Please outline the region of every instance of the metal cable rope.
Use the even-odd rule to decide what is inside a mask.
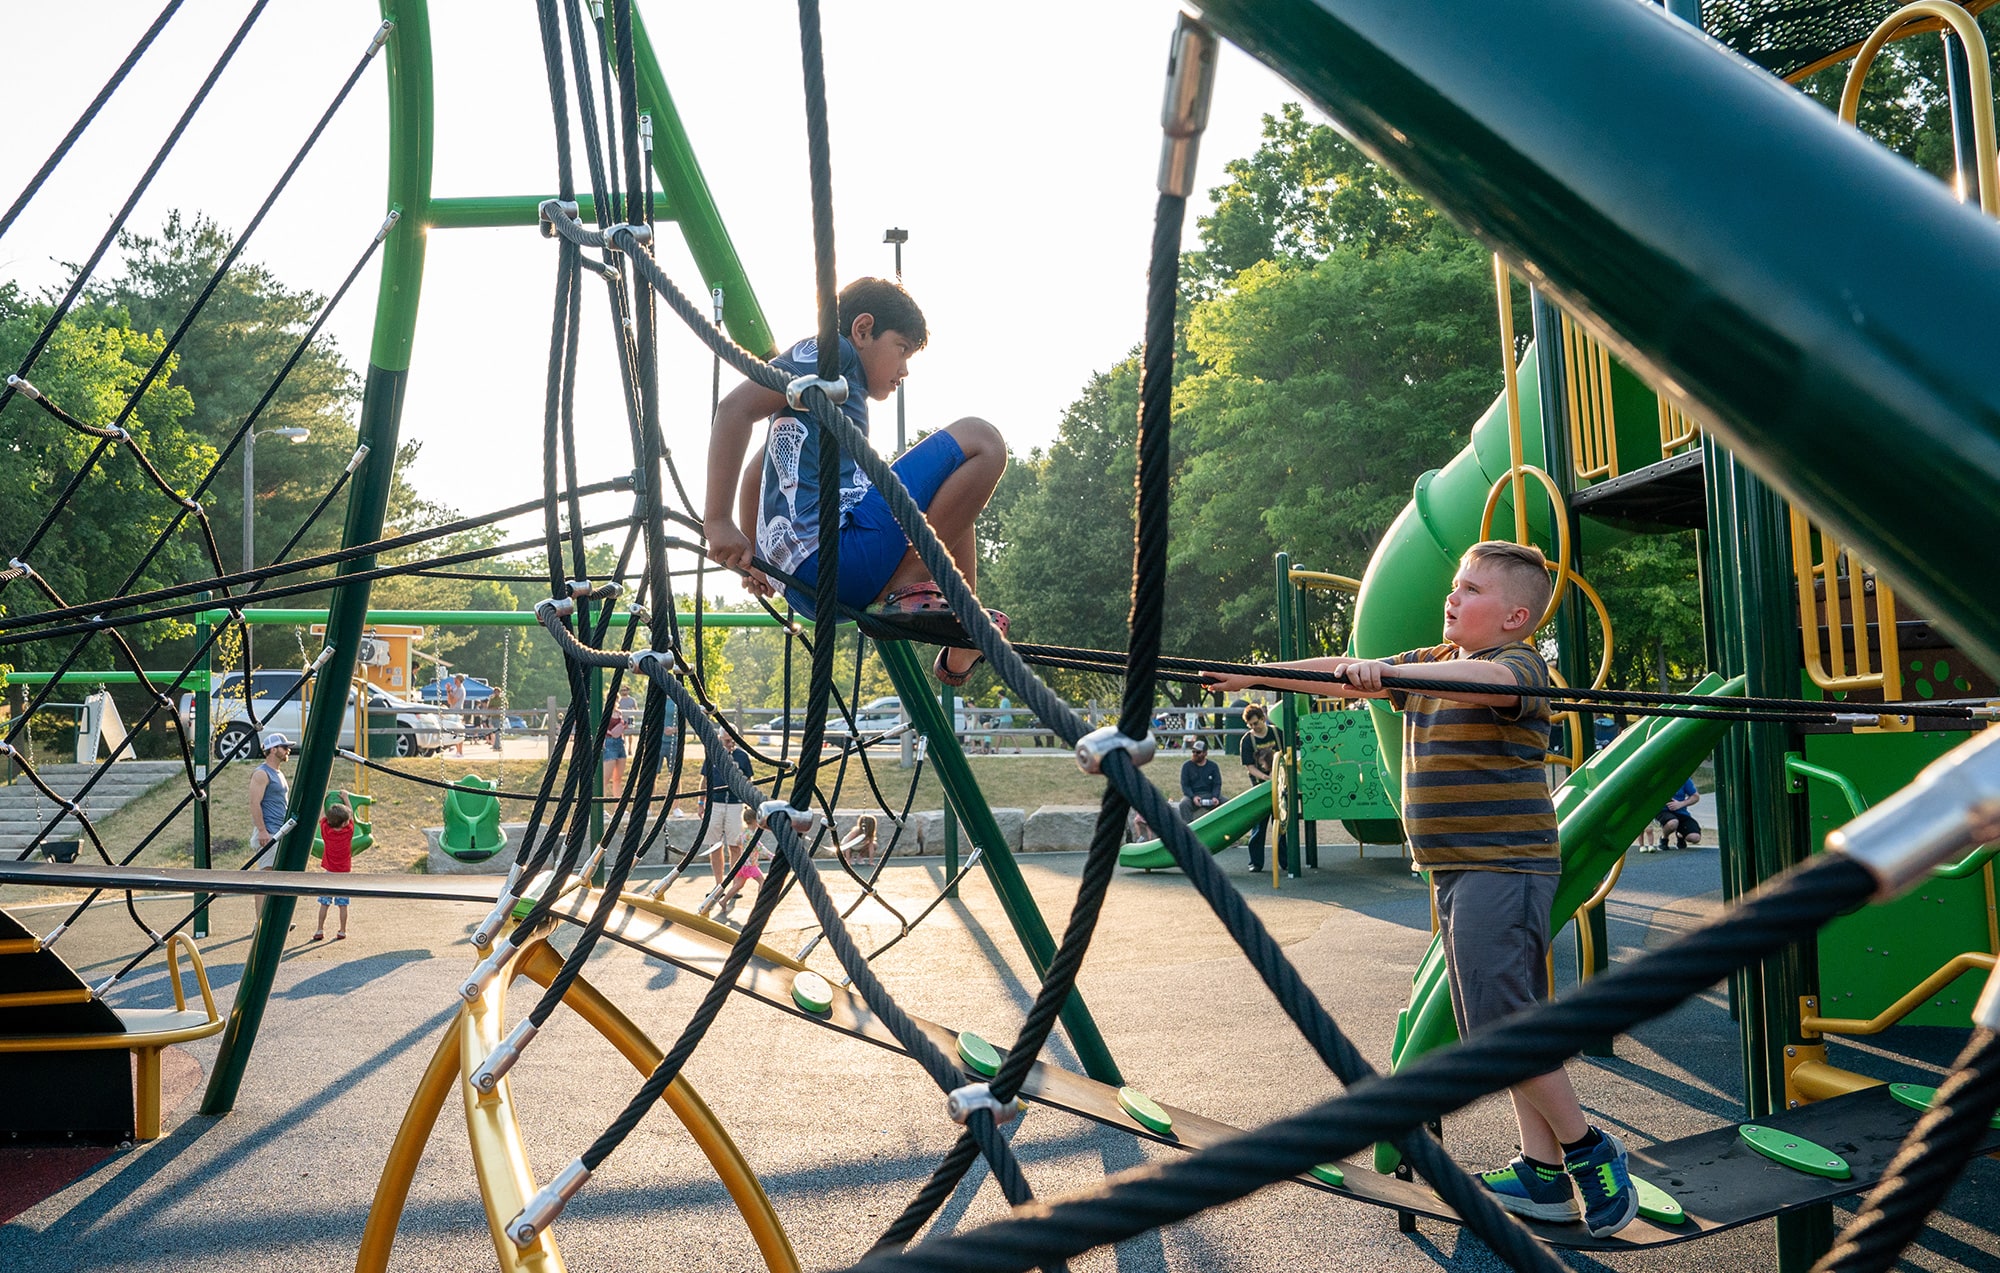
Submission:
[[[1828,918],[1866,899],[1876,888],[1873,876],[1852,859],[1829,854],[1796,868],[1740,901],[1726,916],[1641,959],[1593,978],[1572,993],[1484,1028],[1460,1043],[1422,1057],[1397,1073],[1358,1084],[1344,1095],[1178,1160],[1118,1175],[1092,1194],[1045,1203],[1029,1212],[892,1255],[867,1257],[856,1270],[1014,1270],[1027,1268],[1052,1254],[1070,1255],[1185,1218],[1437,1117],[1485,1094],[1545,1071],[1594,1040],[1622,1032],[1705,990],[1727,972],[1813,934]]]
[[[217,266],[183,318],[125,400],[110,428],[119,431],[136,409],[143,396],[166,367],[180,343],[309,154],[383,44],[393,24],[386,21],[379,26],[372,40],[258,209]],[[32,554],[67,502],[67,497],[53,506],[16,555]],[[88,472],[105,449],[102,444],[94,449],[80,472]],[[44,343],[39,341],[18,374],[23,377]],[[0,394],[0,408],[15,389],[15,378],[10,378],[7,391]],[[207,516],[197,505],[191,510],[207,530]],[[171,487],[153,471],[154,479],[172,494]],[[51,336],[58,318],[52,318],[46,333]],[[209,547],[214,554],[213,533],[208,533]],[[215,553],[215,567],[221,571],[219,553]],[[6,581],[0,579],[0,589],[4,589]]]
[[[1923,1228],[1924,1221],[1942,1201],[1968,1165],[2000,1104],[2000,1037],[1990,1027],[1978,1026],[1953,1064],[1933,1103],[1910,1132],[1883,1177],[1839,1235],[1830,1251],[1813,1265],[1812,1273],[1877,1273],[1895,1266],[1901,1253]]]
[[[168,0],[168,2],[58,144],[4,214],[0,216],[0,238],[4,235],[147,50],[184,0]]]

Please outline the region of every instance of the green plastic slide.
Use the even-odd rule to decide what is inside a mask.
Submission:
[[[1262,782],[1196,819],[1190,825],[1200,842],[1213,853],[1218,853],[1252,830],[1272,809],[1270,782]],[[1158,839],[1126,845],[1119,853],[1119,864],[1124,867],[1143,870],[1172,869],[1178,867],[1171,853]]]

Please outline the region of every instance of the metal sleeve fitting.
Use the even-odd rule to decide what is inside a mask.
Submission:
[[[391,20],[384,20],[371,39],[364,57],[371,58],[385,45],[387,40],[394,29],[395,23]]]
[[[823,816],[818,809],[798,810],[785,800],[768,800],[760,804],[755,825],[761,828],[775,830],[777,823],[782,820],[790,824],[795,834],[808,837],[818,831]]]
[[[785,394],[788,404],[795,410],[805,410],[803,395],[809,390],[816,387],[824,391],[830,402],[836,405],[844,404],[848,397],[849,387],[846,379],[842,377],[829,381],[813,375],[795,377],[786,386]]]
[[[1144,766],[1154,758],[1157,750],[1157,740],[1150,730],[1142,739],[1133,739],[1114,726],[1104,726],[1080,738],[1075,748],[1076,759],[1084,773],[1095,775],[1101,773],[1103,758],[1114,750],[1123,750],[1129,753],[1135,765]]]
[[[43,401],[43,395],[37,387],[23,377],[16,374],[9,374],[6,381],[7,387],[35,401]]]
[[[555,617],[568,617],[575,612],[575,603],[567,598],[546,598],[536,603],[534,608],[537,621],[547,624],[551,614]],[[550,615],[543,614],[545,609],[549,611]]]
[[[653,241],[653,231],[651,227],[641,224],[623,223],[607,227],[602,233],[606,246],[621,251],[631,251],[626,245],[616,242],[621,232],[629,236],[634,246],[650,245]]]
[[[520,1058],[525,1048],[538,1032],[538,1027],[529,1018],[524,1018],[517,1026],[487,1057],[473,1073],[470,1080],[475,1088],[482,1093],[490,1093]]]
[[[959,1087],[947,1095],[946,1113],[956,1123],[964,1125],[973,1113],[983,1110],[991,1114],[996,1126],[1011,1122],[1027,1110],[1027,1103],[1017,1095],[1013,1101],[1003,1104],[993,1096],[989,1084],[982,1082]]]
[[[364,443],[357,446],[344,471],[351,476],[365,461],[370,452],[370,447]]]
[[[580,1158],[568,1165],[529,1201],[518,1216],[507,1225],[507,1234],[517,1248],[524,1249],[533,1245],[541,1233],[559,1216],[566,1204],[588,1180],[591,1173]]]
[[[554,222],[557,217],[561,217],[573,223],[580,221],[580,206],[579,201],[552,199],[543,200],[538,206],[538,222],[542,235],[546,238],[555,236]]]
[[[475,1003],[485,994],[513,956],[516,948],[511,941],[498,942],[487,957],[476,966],[473,972],[459,987],[458,994],[466,1002]]]
[[[1986,730],[1934,762],[1902,790],[1826,836],[1826,850],[1844,853],[1866,867],[1878,881],[1877,900],[1889,899],[1908,889],[1937,867],[1975,847],[2000,838],[2000,730]]]
[[[1218,48],[1215,34],[1199,21],[1183,12],[1173,34],[1162,113],[1163,142],[1157,185],[1162,194],[1186,198],[1193,192],[1200,135],[1206,128],[1213,87]]]

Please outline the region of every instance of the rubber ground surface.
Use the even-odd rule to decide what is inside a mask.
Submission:
[[[56,1270],[299,1270],[349,1267],[384,1154],[472,957],[465,937],[484,909],[439,902],[356,902],[348,941],[307,944],[318,906],[304,901],[236,1110],[223,1117],[200,1116],[198,1096],[170,1112],[162,1140],[116,1154],[0,1229],[0,1267]],[[735,998],[687,1071],[764,1181],[806,1268],[840,1267],[864,1251],[953,1141],[941,1096],[911,1061]],[[1181,877],[1121,873],[1080,985],[1129,1082],[1168,1103],[1251,1126],[1331,1093],[1334,1085]],[[1368,1057],[1382,1064],[1413,967],[1429,937],[1425,896],[1390,850],[1326,845],[1321,868],[1275,892],[1231,849],[1221,860]],[[1437,1221],[1401,1236],[1390,1213],[1283,1185],[1216,1212],[1076,1261],[1078,1270],[1498,1269],[1480,1241]],[[748,1235],[691,1141],[662,1109],[593,1179],[558,1224],[557,1237],[573,1269],[758,1267]],[[1617,1057],[1580,1060],[1571,1069],[1592,1117],[1638,1145],[1733,1123],[1741,1062],[1720,989],[1617,1042]],[[1011,1039],[1034,983],[995,898],[979,876],[879,963],[881,976],[912,1011],[999,1042]],[[533,1165],[545,1180],[601,1131],[637,1083],[627,1064],[572,1016],[560,1013],[513,1075]],[[415,1270],[488,1270],[493,1262],[456,1102],[448,1105],[414,1184],[392,1267]],[[1613,943],[1624,957],[1659,944],[1720,908],[1716,854],[1710,849],[1634,857],[1610,906]],[[1043,1107],[1030,1112],[1014,1135],[1031,1183],[1044,1195],[1086,1188],[1104,1175],[1174,1153]],[[2000,1163],[1975,1161],[1904,1267],[1942,1270],[2000,1269]],[[671,1038],[706,983],[608,948],[588,974],[660,1042]],[[1754,1270],[1773,1267],[1771,1225],[1766,1222],[1652,1255],[1564,1257],[1576,1269]],[[1835,1063],[1890,1079],[1934,1084],[1963,1036],[1914,1028],[1831,1049]],[[1452,1152],[1475,1168],[1501,1163],[1514,1152],[1511,1114],[1491,1097],[1445,1123]],[[130,923],[116,906],[93,910],[59,947],[94,982],[136,947]],[[206,949],[220,998],[231,998],[246,944],[250,902],[224,899]],[[1022,870],[1058,930],[1082,860],[1079,855],[1033,855]],[[966,1226],[1002,1212],[991,1180],[977,1176],[945,1210],[944,1223]],[[884,889],[899,902],[926,899],[942,875],[935,860],[891,866]],[[119,1004],[161,1004],[169,992],[152,964],[113,997]],[[796,950],[805,908],[788,899],[768,944]],[[889,915],[866,905],[856,916],[866,942],[895,934]],[[43,932],[60,912],[28,911],[18,917]],[[1566,937],[1558,956],[1558,985],[1574,978]],[[156,898],[146,912],[163,921],[183,903]],[[187,1049],[205,1067],[215,1055],[212,1040]],[[673,896],[690,905],[705,883],[687,882]],[[1050,1058],[1074,1065],[1058,1035]]]

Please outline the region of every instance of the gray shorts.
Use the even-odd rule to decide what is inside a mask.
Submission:
[[[1455,1018],[1461,1036],[1530,1006],[1546,996],[1550,914],[1559,876],[1506,871],[1434,870],[1440,927]]]

